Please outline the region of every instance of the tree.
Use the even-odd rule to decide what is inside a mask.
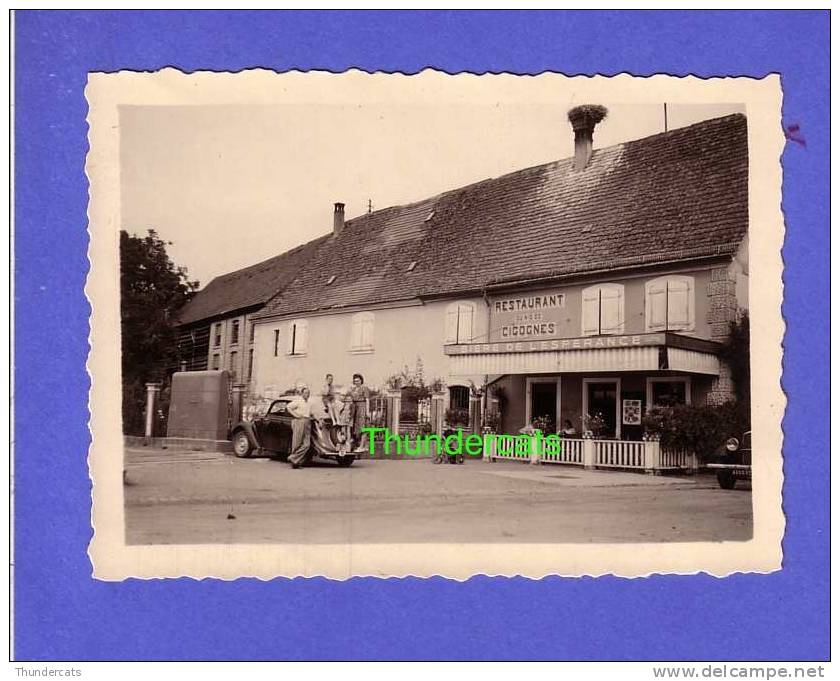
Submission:
[[[748,313],[745,312],[737,321],[731,323],[729,336],[723,346],[721,353],[721,357],[729,366],[733,383],[735,398],[738,408],[739,416],[745,428],[749,428],[751,399],[750,390],[750,327]]]
[[[120,231],[120,267],[123,401],[123,425],[125,434],[142,434],[145,399],[145,383],[165,380],[168,361],[176,345],[175,314],[192,296],[198,287],[198,281],[188,281],[186,268],[175,266],[166,252],[166,246],[171,244],[160,239],[154,230],[149,230],[146,236],[129,235],[125,230]]]

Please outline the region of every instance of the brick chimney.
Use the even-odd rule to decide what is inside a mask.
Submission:
[[[345,220],[345,203],[336,202],[334,205],[334,215],[333,232],[335,236],[338,236],[344,228]]]
[[[575,146],[574,169],[579,172],[586,167],[592,155],[593,137],[595,126],[607,116],[607,109],[600,105],[581,105],[568,110],[568,119],[571,124],[575,134]]]

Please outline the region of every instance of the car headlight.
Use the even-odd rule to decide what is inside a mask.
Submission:
[[[739,446],[739,442],[737,438],[732,437],[732,438],[727,439],[725,446],[728,451],[733,452],[737,450]]]

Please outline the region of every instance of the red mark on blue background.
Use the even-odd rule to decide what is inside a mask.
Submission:
[[[806,148],[806,140],[800,133],[800,125],[797,123],[796,123],[785,126],[785,137],[789,140],[794,142]]]

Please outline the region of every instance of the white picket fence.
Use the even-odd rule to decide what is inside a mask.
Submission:
[[[656,471],[663,470],[697,470],[697,461],[691,452],[683,450],[668,450],[660,447],[658,442],[611,440],[588,440],[573,438],[562,438],[559,447],[542,443],[541,451],[533,453],[513,436],[501,436],[491,442],[485,453],[485,459],[492,460],[496,459],[526,461],[604,468]],[[536,446],[536,442],[532,440],[532,446]]]
[[[546,463],[556,463],[574,465],[583,465],[583,450],[584,440],[580,439],[562,438],[559,450],[545,446],[539,461]]]
[[[644,442],[638,441],[604,440],[595,440],[595,465],[600,467],[619,468],[645,468]]]

